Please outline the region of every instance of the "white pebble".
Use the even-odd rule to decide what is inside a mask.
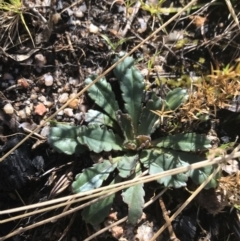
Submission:
[[[83,5],[80,5],[79,9],[83,12],[86,12],[87,11],[87,7],[85,3],[81,4]]]
[[[70,84],[74,86],[78,85],[79,83],[78,79],[77,79],[70,77],[69,80],[69,84]]]
[[[81,121],[83,118],[83,114],[81,113],[76,113],[74,116],[75,119],[79,121]]]
[[[26,110],[19,110],[18,113],[18,115],[22,120],[27,119],[27,115],[25,111]]]
[[[12,105],[10,103],[6,104],[3,108],[3,109],[5,113],[10,115],[14,113],[14,109]]]
[[[30,97],[31,100],[33,100],[37,99],[37,94],[31,94]]]
[[[41,136],[46,137],[49,135],[50,131],[50,127],[48,126],[44,126],[40,133]]]
[[[73,15],[73,11],[69,8],[67,10],[69,16],[72,16]]]
[[[36,54],[34,57],[36,65],[39,67],[41,67],[45,65],[47,61],[46,62],[46,57],[41,54]]]
[[[56,13],[52,15],[52,20],[54,24],[56,24],[60,21],[58,20],[61,20],[61,14],[57,13]]]
[[[98,33],[99,29],[96,25],[90,24],[89,27],[89,32],[94,33]]]
[[[46,101],[46,97],[42,95],[43,96],[39,96],[38,99],[39,101],[44,102]]]
[[[80,9],[76,9],[74,12],[75,17],[80,18],[81,18],[85,15],[83,13]]]
[[[30,130],[31,130],[31,124],[27,122],[24,122],[22,123],[17,127],[22,128],[26,128]]]
[[[29,106],[26,106],[25,108],[25,112],[27,116],[30,116],[31,114],[31,110]]]
[[[57,115],[62,116],[64,113],[62,109],[61,111],[59,111]]]
[[[69,97],[68,93],[64,93],[60,95],[58,99],[58,101],[62,104],[66,103]]]
[[[48,108],[53,106],[53,102],[49,101],[44,101],[43,105],[44,104],[47,108],[48,106]]]
[[[73,115],[73,110],[70,108],[65,108],[64,110],[64,114],[70,117],[74,116]]]
[[[69,99],[76,97],[77,94],[76,93],[72,93],[69,95]]]
[[[52,86],[53,84],[53,76],[49,74],[44,74],[44,81],[46,86]]]

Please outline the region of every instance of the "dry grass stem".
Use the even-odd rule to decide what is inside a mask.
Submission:
[[[169,218],[169,222],[164,224],[153,237],[148,241],[155,241],[160,235],[171,223],[186,207],[186,206],[190,204],[190,203],[197,195],[207,184],[220,170],[221,168],[220,164],[209,177],[201,184],[189,198],[185,201],[173,215]]]
[[[88,199],[93,198],[97,196],[102,196],[98,200],[118,191],[126,188],[136,184],[149,182],[161,178],[165,176],[174,175],[179,173],[188,171],[194,169],[201,168],[201,167],[215,164],[219,163],[219,164],[230,159],[235,158],[240,156],[240,152],[238,152],[240,145],[235,148],[231,154],[224,157],[219,157],[209,160],[193,164],[186,167],[182,167],[173,169],[162,173],[144,177],[121,183],[117,185],[112,185],[110,190],[106,190],[99,193],[96,193],[97,190],[93,190],[94,194],[92,194],[84,198],[77,200],[79,201],[84,199]],[[48,222],[54,221],[65,216],[75,212],[87,206],[84,204],[55,216],[29,226],[22,228],[20,228],[9,234],[5,236],[0,238],[0,241],[8,238],[31,229],[47,223]],[[25,207],[17,208],[11,210],[1,211],[0,214],[4,214],[16,212],[20,210],[24,210],[29,209],[29,206]],[[74,198],[78,196],[82,196],[82,193],[76,195],[72,195],[64,198],[59,199],[64,200]],[[94,203],[96,199],[87,203],[87,205]],[[61,205],[61,206],[65,206],[71,203],[68,202]],[[35,204],[30,206],[39,206],[42,204]],[[44,204],[48,203],[52,201],[57,201],[52,199],[51,201],[43,203]],[[108,187],[98,188],[103,190]],[[116,188],[114,187],[120,185],[120,187]],[[83,193],[85,194],[87,193],[89,194],[90,192]],[[1,223],[5,222],[4,219]],[[74,200],[70,202],[77,201]],[[52,208],[54,207],[49,207]]]
[[[127,216],[123,218],[104,228],[95,233],[87,238],[88,239],[82,240],[85,241],[89,241],[103,233],[107,231],[111,228],[124,222],[127,221],[128,217]],[[143,208],[145,208],[149,206],[162,196],[168,189],[169,188],[166,188],[164,189],[158,194],[156,196],[146,203],[145,203]]]

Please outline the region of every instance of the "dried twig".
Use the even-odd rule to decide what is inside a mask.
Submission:
[[[119,35],[123,38],[124,37],[125,37],[128,31],[131,27],[131,25],[135,17],[138,12],[141,5],[141,2],[139,1],[138,0],[134,6],[133,5],[133,10],[131,16],[128,18],[127,23],[123,31],[120,31]]]
[[[163,216],[165,220],[167,225],[168,225],[168,229],[170,237],[170,240],[175,241],[180,241],[176,236],[173,229],[168,213],[168,211],[167,211],[164,203],[162,197],[159,198],[159,203],[163,213]]]
[[[179,208],[168,220],[169,222],[164,224],[158,231],[151,239],[150,241],[155,241],[157,237],[159,237],[162,232],[169,226],[169,223],[171,223],[185,208],[197,195],[207,184],[220,170],[221,168],[220,164],[216,170],[202,183],[195,191]]]
[[[83,241],[89,241],[103,233],[107,231],[113,227],[118,225],[126,221],[127,221],[128,216],[127,218],[127,216],[125,217],[102,229],[90,236],[86,239]],[[163,195],[168,189],[166,188],[164,189],[158,194],[144,205],[143,209],[149,206],[150,205]]]

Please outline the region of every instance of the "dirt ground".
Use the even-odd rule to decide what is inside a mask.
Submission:
[[[80,96],[64,109],[59,111],[51,121],[44,124],[47,119],[84,88],[84,80],[90,75],[98,75],[110,67],[114,58],[122,51],[129,52],[139,43],[160,27],[191,1],[185,0],[174,1],[168,0],[152,1],[110,0],[54,0],[32,1],[26,0],[19,3],[12,1],[0,3],[0,148],[1,155],[0,170],[0,210],[2,211],[65,197],[72,194],[71,185],[76,175],[86,168],[91,166],[100,158],[89,151],[79,155],[67,155],[57,152],[48,144],[47,139],[52,123],[61,122],[82,125],[84,121],[84,114],[95,104],[85,95]],[[238,127],[240,86],[239,79],[239,22],[238,24],[240,6],[238,1],[230,1],[235,13],[231,12],[225,0],[207,1],[199,1],[155,35],[132,54],[148,88],[154,90],[163,99],[170,90],[180,86],[190,90],[189,80],[226,72],[228,79],[234,78],[234,86],[223,95],[225,99],[220,101],[207,99],[202,108],[211,112],[211,117],[208,121],[198,122],[187,114],[183,116],[179,132],[187,130],[199,133],[209,133],[212,129],[221,144],[233,143],[240,132]],[[222,191],[233,187],[234,201],[219,199],[214,189],[204,190],[190,203],[172,223],[172,230],[166,229],[157,240],[208,241],[240,241],[239,159],[234,159],[230,166],[236,168],[230,173],[223,170]],[[82,220],[80,210],[59,219],[51,218],[79,205],[57,207],[53,210],[34,214],[27,217],[0,224],[0,240],[27,241],[33,240],[44,241],[80,241],[84,240],[111,222],[111,218],[117,221],[127,214],[127,206],[121,202],[120,193],[116,198],[112,211],[105,223],[93,227]],[[163,216],[161,205],[157,201],[145,210],[141,221],[136,228],[127,224],[118,227],[126,232],[124,237],[108,230],[93,240],[133,240],[145,241],[166,222]],[[186,188],[172,189],[167,190],[162,199],[169,216],[191,195],[191,192],[197,188],[190,179]],[[145,185],[146,201],[161,191],[163,187],[153,182]],[[30,132],[41,125],[38,131],[7,157],[4,156]],[[106,77],[121,102],[120,92],[114,76],[111,71]],[[4,220],[26,211],[14,213],[0,214],[0,220]],[[171,132],[165,123],[161,128],[161,133],[165,135]],[[37,211],[39,207],[33,207],[32,211]],[[149,231],[150,236],[143,236]],[[34,227],[40,221],[41,225]]]

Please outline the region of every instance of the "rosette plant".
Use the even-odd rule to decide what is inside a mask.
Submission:
[[[112,156],[111,160],[106,159],[90,167],[85,169],[75,177],[75,181],[72,184],[72,189],[74,193],[87,191],[101,187],[106,179],[111,184],[139,177],[146,169],[150,175],[174,168],[191,164],[205,159],[205,156],[199,155],[200,152],[208,150],[211,146],[210,140],[204,135],[193,133],[181,133],[153,139],[153,134],[159,126],[159,117],[152,112],[165,108],[165,110],[173,111],[186,101],[188,94],[187,90],[179,88],[173,90],[169,92],[164,100],[157,96],[155,92],[145,91],[145,86],[144,79],[140,72],[134,65],[134,58],[128,57],[114,68],[114,73],[119,83],[120,89],[122,94],[123,108],[121,108],[110,85],[104,77],[88,89],[88,94],[98,107],[98,110],[88,110],[85,117],[85,121],[87,125],[78,126],[62,125],[58,124],[52,128],[48,140],[51,145],[57,150],[68,154],[81,153],[87,150],[96,153],[107,152],[111,152]],[[128,221],[135,224],[141,216],[144,203],[144,197],[145,193],[143,183],[129,187],[122,191],[122,196],[123,200],[128,206]],[[211,166],[196,170],[191,170],[187,172],[176,175],[163,178],[156,181],[164,186],[178,188],[186,185],[188,178],[191,178],[197,184],[202,183],[212,172],[214,168]],[[85,221],[94,225],[103,221],[108,214],[113,203],[115,194],[114,194],[102,199],[83,210],[82,215]],[[213,178],[207,187],[216,187],[216,180]],[[85,81],[86,85],[92,82],[94,78],[87,78]],[[148,97],[144,102],[146,96],[146,92]]]

